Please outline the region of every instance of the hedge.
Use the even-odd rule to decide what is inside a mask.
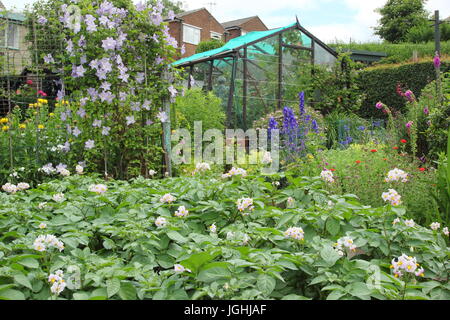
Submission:
[[[435,43],[434,42],[422,43],[401,43],[397,44],[387,43],[356,43],[346,44],[342,43],[334,44],[328,44],[335,49],[344,49],[363,50],[386,53],[388,56],[380,60],[378,64],[397,63],[410,61],[413,56],[413,52],[417,51],[419,58],[432,57],[434,56],[435,48]],[[445,55],[450,53],[450,41],[441,41],[441,53]]]
[[[418,98],[422,90],[427,84],[435,79],[435,70],[432,62],[424,62],[422,63],[414,63],[397,66],[389,66],[361,71],[359,75],[358,84],[360,89],[366,96],[365,100],[359,112],[361,116],[370,118],[380,116],[378,110],[374,107],[377,102],[381,101],[385,104],[398,110],[403,111],[406,104],[404,98],[397,95],[396,90],[397,84],[401,84],[404,90],[412,90]],[[450,70],[450,62],[446,61],[442,63],[441,70],[445,72]]]

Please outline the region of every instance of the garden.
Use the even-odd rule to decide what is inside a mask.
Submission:
[[[343,52],[330,67],[314,66],[308,84],[299,79],[296,101],[287,103],[280,109],[256,110],[252,115],[264,114],[253,122],[250,129],[269,141],[253,148],[249,136],[223,137],[228,126],[227,105],[212,91],[182,84],[198,80],[174,65],[176,54],[183,50],[169,34],[166,18],[174,14],[159,1],[134,4],[132,0],[91,1],[39,0],[27,11],[35,74],[43,76],[49,72],[61,77],[54,97],[36,80],[27,80],[11,93],[9,109],[0,118],[0,300],[450,300],[449,272],[450,178],[450,74],[447,60],[437,53],[425,63],[433,76],[416,91],[405,83],[377,86],[381,74],[364,70]],[[363,83],[374,83],[370,93],[380,99],[369,106]],[[288,81],[295,79],[305,70],[292,70]],[[227,163],[213,162],[227,153]],[[206,157],[212,145],[216,156]],[[274,90],[260,86],[262,93]]]

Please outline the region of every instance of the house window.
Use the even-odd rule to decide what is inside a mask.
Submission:
[[[9,23],[8,24],[2,25],[0,27],[0,47],[4,47],[14,49],[19,49],[19,24]]]
[[[186,25],[184,23],[183,28],[183,42],[195,45],[198,45],[200,41],[201,35],[201,28],[195,27],[196,26]]]
[[[221,40],[222,39],[222,35],[219,33],[211,31],[211,39]]]
[[[241,36],[248,34],[247,33],[247,31],[243,30],[241,30]]]

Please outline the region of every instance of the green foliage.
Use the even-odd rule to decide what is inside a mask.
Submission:
[[[422,124],[423,130],[420,130],[420,135],[422,143],[425,146],[423,154],[427,154],[433,159],[437,159],[438,154],[446,151],[447,141],[447,131],[450,126],[450,72],[446,72],[442,77],[443,100],[441,104],[436,95],[436,82],[430,83],[422,92],[422,94],[419,100],[420,107],[428,107],[430,111],[429,115]]]
[[[428,22],[423,22],[425,23],[412,27],[409,31],[407,37],[407,42],[417,43],[421,43],[434,42],[435,38],[435,34],[434,27]],[[450,26],[447,22],[440,25],[440,31],[441,35],[440,40],[445,42],[450,40]]]
[[[213,176],[150,180],[139,178],[131,182],[109,181],[106,193],[98,195],[87,190],[90,185],[99,181],[88,176],[75,176],[43,184],[38,187],[12,195],[0,194],[0,299],[60,300],[64,299],[87,300],[168,300],[227,299],[250,300],[275,299],[448,299],[450,292],[448,284],[449,254],[448,239],[441,230],[435,231],[419,225],[408,227],[402,222],[393,225],[394,218],[404,220],[412,217],[404,207],[369,208],[357,201],[354,195],[332,195],[324,189],[324,182],[319,178],[301,177],[291,172],[266,177],[258,175],[224,180]],[[393,277],[389,267],[391,259],[411,250],[425,272],[424,277]],[[53,234],[65,244],[63,251],[48,248],[44,251],[34,250],[33,244],[38,235]],[[59,269],[63,271],[67,286],[58,296],[50,291],[49,275]],[[235,200],[245,196],[255,198],[255,207],[248,217],[237,211]],[[335,248],[335,242],[345,236],[352,237],[356,251],[344,249],[341,256]],[[297,240],[285,236],[284,232],[291,226],[302,227],[305,240]],[[186,218],[178,218],[173,214],[181,204],[190,211]],[[168,192],[177,198],[173,204],[161,203],[160,198]],[[50,199],[56,192],[64,192],[66,200],[59,203]],[[164,227],[157,227],[154,220],[162,216],[168,221]],[[276,187],[269,181],[285,180],[283,186]],[[176,272],[176,264],[190,270]],[[290,196],[294,203],[287,208],[286,202]],[[210,232],[209,228],[214,222],[217,232]],[[42,222],[47,224],[43,230],[37,227]],[[37,205],[44,201],[48,203],[44,208]]]
[[[202,121],[202,130],[205,131],[211,129],[217,129],[222,131],[225,127],[225,114],[222,108],[220,98],[216,97],[211,91],[206,93],[199,88],[195,88],[186,91],[184,96],[179,96],[176,100],[172,107],[175,112],[173,120],[174,125],[173,128],[185,128],[189,130],[193,133],[195,121]]]
[[[225,45],[225,42],[221,41],[223,40],[214,39],[210,39],[212,40],[202,41],[200,42],[197,47],[195,52],[196,54],[219,48]]]
[[[408,37],[408,33],[413,27],[427,23],[428,15],[424,7],[425,0],[388,0],[386,4],[381,8],[377,9],[377,11],[381,16],[378,27],[375,28],[375,33],[383,39],[393,43],[398,43],[407,41]]]
[[[376,52],[382,52],[387,54],[387,58],[383,58],[375,64],[393,64],[405,62],[410,62],[413,56],[413,52],[416,51],[419,58],[421,59],[428,58],[431,60],[435,52],[435,43],[434,42],[420,43],[391,43],[385,42],[363,43],[355,43],[353,42],[349,44],[341,43],[333,43],[329,44],[331,47],[336,48],[359,50],[364,50]],[[441,41],[441,50],[443,54],[450,52],[450,41]]]
[[[372,143],[368,144],[351,144],[346,150],[326,150],[318,154],[314,160],[305,160],[306,163],[300,163],[297,167],[300,175],[319,175],[323,168],[333,171],[336,182],[328,186],[330,191],[336,194],[355,194],[365,204],[377,207],[384,205],[380,195],[391,187],[402,195],[402,200],[410,215],[416,221],[425,224],[440,220],[448,224],[450,221],[439,215],[437,204],[432,198],[436,191],[436,174],[433,167],[425,166],[426,171],[421,172],[418,167],[424,165],[405,154],[406,145],[399,141],[393,146]],[[404,183],[400,182],[390,183],[385,182],[388,172],[394,168],[398,168],[408,173],[408,182]],[[394,146],[397,150],[392,149]]]
[[[334,111],[324,117],[327,139],[327,147],[336,149],[341,148],[346,148],[349,144],[354,143],[365,144],[375,139],[381,142],[385,140],[387,134],[383,124],[384,124],[384,120],[375,120],[371,121],[360,117],[354,113]]]
[[[358,85],[360,89],[364,94],[365,98],[359,114],[364,117],[380,117],[379,111],[375,107],[376,103],[380,101],[387,105],[395,112],[399,111],[403,113],[406,111],[406,100],[397,94],[396,88],[399,83],[405,91],[409,89],[415,93],[418,99],[422,90],[427,84],[436,79],[435,70],[434,66],[432,62],[423,62],[421,63],[415,63],[398,66],[384,66],[379,68],[375,68],[362,71],[359,75]],[[443,62],[440,69],[444,72],[450,69],[450,64],[447,62]]]
[[[314,108],[318,110],[324,115],[328,114],[333,111],[342,112],[355,112],[359,110],[364,98],[364,94],[359,90],[357,79],[358,72],[357,71],[359,64],[355,63],[350,59],[349,54],[340,55],[331,71],[324,68],[317,67],[314,71],[312,80],[309,91],[314,93],[315,97]]]
[[[171,83],[161,75],[173,60],[175,49],[163,31],[167,23],[155,24],[150,21],[149,13],[159,14],[159,9],[150,7],[142,11],[138,11],[131,0],[114,0],[110,3],[121,10],[114,19],[114,28],[98,23],[100,2],[93,5],[90,0],[79,0],[76,5],[80,14],[84,16],[91,15],[95,21],[96,31],[89,30],[87,20],[81,19],[80,30],[76,30],[76,25],[72,25],[71,20],[65,24],[60,21],[60,16],[71,13],[63,6],[72,4],[67,0],[40,0],[32,5],[27,12],[30,29],[37,34],[30,33],[30,39],[36,41],[39,52],[33,52],[34,66],[39,73],[48,69],[62,73],[64,88],[65,99],[71,101],[70,105],[65,106],[70,114],[62,126],[67,128],[67,133],[62,134],[61,139],[70,139],[71,154],[67,158],[73,162],[63,162],[71,167],[80,161],[86,161],[89,171],[102,172],[106,175],[126,179],[140,175],[146,176],[149,169],[160,169],[162,154],[161,139],[161,122],[156,120],[158,109],[162,109],[164,100],[171,98],[168,88],[177,79],[177,72],[173,70]],[[52,55],[54,62],[47,63],[43,61],[48,54]],[[42,15],[48,21],[42,24],[35,21]],[[106,69],[99,71],[99,61],[105,64]],[[75,128],[82,132],[74,137],[71,134]],[[95,144],[91,149],[85,147],[88,141]],[[149,37],[144,36],[148,34],[159,39],[158,43]],[[109,128],[108,132],[103,135],[103,128]],[[103,44],[110,40],[109,48]],[[78,75],[74,68],[82,70]],[[94,121],[102,123],[94,126]],[[62,110],[57,116],[61,116]]]

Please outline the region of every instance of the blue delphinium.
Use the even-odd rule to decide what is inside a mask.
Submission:
[[[275,119],[274,117],[271,117],[269,121],[268,132],[268,138],[271,139],[271,132],[276,129],[278,129],[278,123]]]
[[[314,118],[312,121],[312,130],[316,133],[318,134],[319,132],[319,127],[316,120]]]
[[[303,91],[299,93],[299,98],[300,102],[299,105],[300,117],[301,117],[306,113],[305,110],[305,96]]]

